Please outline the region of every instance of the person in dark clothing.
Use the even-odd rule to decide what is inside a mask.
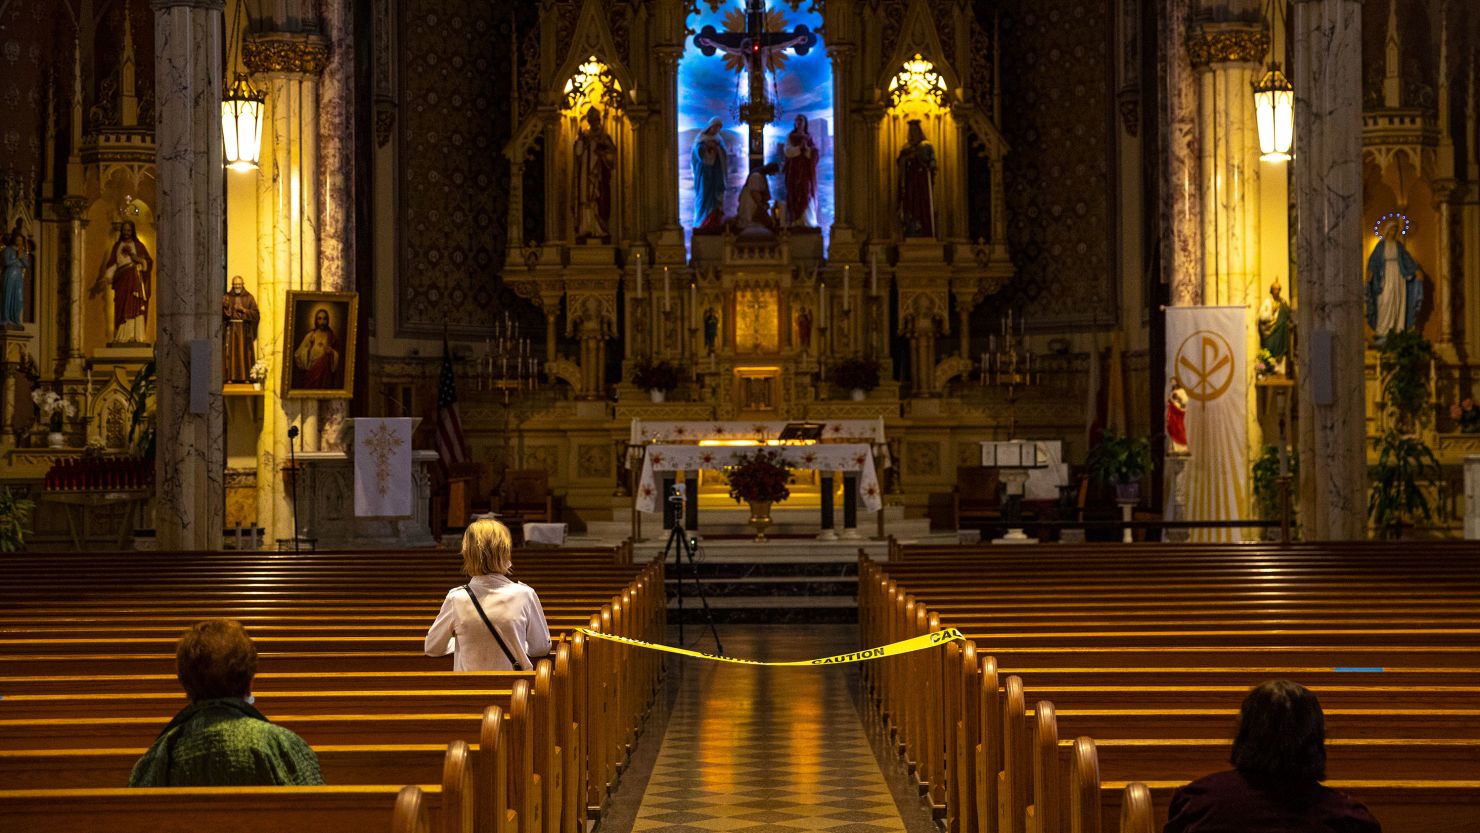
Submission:
[[[1381,827],[1364,805],[1320,783],[1325,777],[1324,716],[1316,696],[1301,685],[1287,680],[1272,680],[1251,689],[1242,706],[1239,725],[1230,760],[1235,769],[1207,776],[1175,791],[1163,833],[1380,833]]]
[[[177,645],[177,675],[192,703],[177,714],[135,766],[128,781],[130,787],[323,785],[318,759],[310,746],[291,730],[272,723],[252,706],[251,683],[256,674],[258,652],[238,621],[217,619],[196,623]]]

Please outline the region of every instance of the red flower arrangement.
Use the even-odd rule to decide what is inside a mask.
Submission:
[[[730,484],[730,497],[737,502],[777,502],[786,500],[790,494],[787,484],[792,481],[792,467],[777,451],[761,448],[751,454],[735,458],[737,462],[725,468],[724,472]]]

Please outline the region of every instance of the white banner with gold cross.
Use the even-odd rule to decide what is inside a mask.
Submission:
[[[354,508],[356,517],[406,517],[411,515],[413,503],[412,438],[413,418],[357,418],[354,422]]]
[[[1246,517],[1248,498],[1247,420],[1249,375],[1245,345],[1248,309],[1243,306],[1181,306],[1166,308],[1167,377],[1180,383],[1187,393],[1186,425],[1189,457],[1186,472],[1187,516],[1189,520],[1239,520]],[[1193,541],[1237,541],[1244,537],[1238,529],[1192,530]]]

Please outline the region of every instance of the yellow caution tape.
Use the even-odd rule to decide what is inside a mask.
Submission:
[[[926,649],[964,638],[958,629],[949,628],[889,644],[855,652],[809,660],[782,662],[769,662],[736,658],[700,652],[602,633],[581,627],[581,632],[590,637],[686,656],[733,663],[762,666],[816,666],[849,663],[895,656]]]

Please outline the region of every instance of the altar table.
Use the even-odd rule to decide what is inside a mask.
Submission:
[[[830,443],[826,444],[763,446],[713,446],[658,444],[642,446],[645,451],[635,506],[640,512],[656,512],[664,496],[659,472],[696,472],[702,469],[719,470],[732,465],[759,448],[775,451],[795,468],[823,471],[822,529],[826,531],[832,528],[832,472],[844,472],[844,528],[848,530],[856,529],[856,505],[860,503],[871,511],[881,511],[883,506],[872,446],[859,443]],[[697,525],[696,502],[690,494],[688,527]]]

